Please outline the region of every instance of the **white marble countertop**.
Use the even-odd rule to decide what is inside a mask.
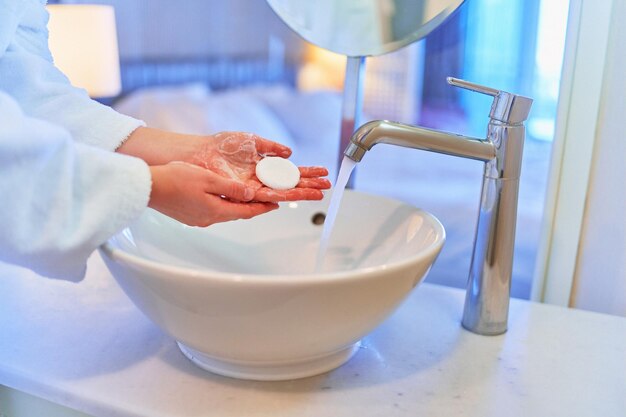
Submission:
[[[180,353],[172,339],[164,335],[132,305],[106,270],[97,254],[90,260],[88,276],[80,285],[41,278],[27,271],[0,263],[0,384],[97,417],[176,416],[455,416],[626,416],[626,319],[512,299],[508,333],[487,338],[464,331],[459,324],[463,302],[463,291],[425,284],[417,288],[397,312],[373,333],[364,339],[362,348],[353,359],[336,371],[310,378],[281,382],[252,382],[219,377],[197,368]]]

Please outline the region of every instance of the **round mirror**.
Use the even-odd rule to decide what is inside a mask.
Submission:
[[[464,0],[314,0],[266,0],[278,16],[292,29],[306,40],[316,45],[334,52],[352,57],[378,55],[396,50],[426,36],[462,4]]]

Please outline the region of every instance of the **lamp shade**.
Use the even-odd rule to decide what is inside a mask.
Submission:
[[[98,5],[47,5],[50,16],[48,27],[49,31],[49,45],[55,64],[69,79],[74,86],[86,89],[91,97],[110,97],[118,95],[121,91],[119,59],[114,10],[112,6]]]

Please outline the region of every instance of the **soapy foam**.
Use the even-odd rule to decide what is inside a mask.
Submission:
[[[253,163],[257,161],[259,157],[256,148],[256,142],[253,135],[246,134],[246,139],[241,142],[239,137],[228,138],[220,142],[218,146],[218,152],[226,156],[239,162],[248,163]]]

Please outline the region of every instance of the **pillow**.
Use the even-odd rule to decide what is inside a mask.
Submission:
[[[184,100],[193,102],[205,99],[210,93],[210,89],[206,84],[198,83],[144,88],[133,92],[121,98],[114,104],[114,108],[119,111],[126,114],[133,114],[146,113],[146,109],[157,104],[165,104],[172,100]]]
[[[329,91],[307,92],[299,92],[290,88],[278,85],[280,86],[259,86],[247,88],[245,91],[267,105],[287,127],[294,138],[298,141],[303,140],[308,142],[331,141],[338,141],[340,125],[342,98],[338,93]]]
[[[267,139],[279,142],[293,148],[295,143],[288,129],[266,105],[245,91],[233,90],[211,95],[202,108],[207,129],[212,132],[225,131],[237,131],[252,132]]]
[[[294,142],[288,130],[267,106],[251,95],[241,91],[228,91],[211,93],[205,85],[193,84],[181,87],[151,88],[137,91],[124,98],[113,106],[117,111],[145,121],[148,126],[165,130],[191,134],[210,134],[222,131],[238,131],[251,132],[268,139],[282,143],[290,147],[294,147]]]

